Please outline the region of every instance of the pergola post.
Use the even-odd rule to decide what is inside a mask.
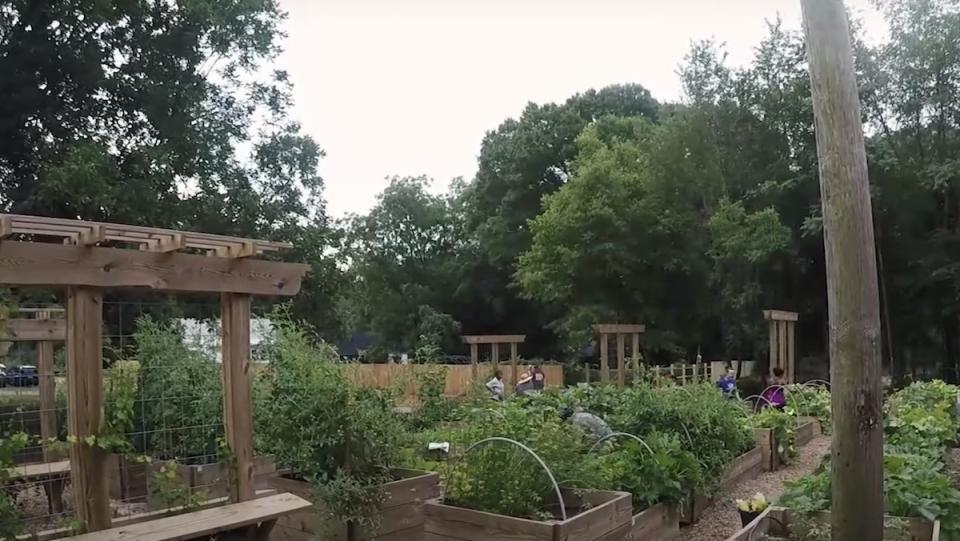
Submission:
[[[66,346],[68,373],[68,433],[71,438],[70,453],[72,489],[75,509],[79,519],[90,532],[111,528],[111,514],[107,476],[107,455],[102,449],[86,442],[86,437],[99,435],[103,420],[102,359],[102,293],[99,289],[83,287],[71,287],[67,289],[66,320],[67,327]]]
[[[632,339],[632,359],[634,374],[634,381],[636,382],[641,376],[639,345],[639,332],[631,333]]]
[[[609,345],[610,335],[616,336],[617,376],[617,384],[620,389],[625,388],[626,359],[625,354],[625,345],[626,335],[632,335],[632,353],[635,372],[635,376],[639,376],[639,336],[646,328],[642,325],[628,324],[599,324],[593,326],[594,333],[599,336],[599,351],[602,383],[609,383],[610,379],[609,368]]]
[[[489,344],[491,353],[491,363],[495,369],[499,367],[500,355],[500,344],[508,344],[510,348],[511,377],[512,377],[511,385],[516,386],[518,379],[518,344],[525,342],[525,335],[465,335],[461,337],[462,341],[470,346],[472,370],[472,380],[477,381],[479,377],[479,347],[483,344]]]
[[[763,316],[769,323],[769,371],[771,375],[775,367],[784,369],[784,377],[787,383],[796,383],[795,337],[796,323],[799,317],[799,313],[779,310],[763,310]]]
[[[253,444],[251,395],[250,330],[251,296],[246,294],[222,293],[221,299],[223,388],[224,398],[225,437],[232,453],[232,465],[235,469],[234,482],[230,487],[230,498],[233,503],[253,499],[255,494],[254,479]]]

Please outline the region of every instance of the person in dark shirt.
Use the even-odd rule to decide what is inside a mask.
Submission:
[[[734,398],[736,395],[736,381],[735,372],[732,368],[727,370],[727,373],[717,381],[716,385],[724,394],[728,398]]]

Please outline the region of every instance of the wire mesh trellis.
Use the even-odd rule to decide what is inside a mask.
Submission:
[[[223,464],[229,457],[221,443],[224,435],[219,298],[215,296],[182,297],[113,295],[103,301],[103,358],[104,438],[98,445],[106,445],[111,511],[115,519],[171,507],[195,507],[228,495],[230,478]],[[67,392],[69,377],[63,342],[53,344],[53,368],[17,378],[11,374],[30,374],[18,367],[36,365],[39,342],[14,342],[1,360],[6,376],[0,376],[0,435],[6,443],[24,433],[27,443],[10,456],[14,465],[3,481],[13,521],[27,533],[75,526],[67,444]],[[263,316],[253,315],[251,347],[266,340],[270,327]],[[272,469],[271,460],[258,458],[255,471],[258,485],[263,488]],[[41,406],[40,380],[55,393],[54,405]],[[43,421],[52,423],[57,444],[42,441]],[[0,501],[0,520],[4,520],[4,502]],[[271,307],[259,306],[256,313],[263,314]]]

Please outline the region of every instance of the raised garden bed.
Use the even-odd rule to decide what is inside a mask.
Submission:
[[[790,509],[778,507],[769,507],[752,522],[727,539],[727,541],[758,541],[763,539],[762,533],[776,539],[791,539],[791,526],[796,523],[795,513]],[[900,532],[896,523],[905,523],[910,533],[910,541],[940,541],[940,526],[939,521],[932,522],[923,518],[909,517],[891,517],[887,516],[884,537],[890,539],[899,539]],[[815,514],[814,520],[825,525],[829,524],[831,517],[830,512],[824,511]]]
[[[165,462],[155,461],[150,464],[132,461],[121,455],[111,455],[109,459],[110,489],[110,498],[127,502],[141,502],[150,500],[149,493],[150,478]],[[203,491],[208,499],[215,499],[227,496],[228,475],[219,462],[205,465],[177,465],[177,477],[180,484],[196,492]],[[269,488],[269,478],[275,474],[276,470],[272,457],[256,457],[254,461],[255,490],[263,490]]]
[[[817,419],[810,417],[800,417],[798,420],[798,425],[796,431],[796,443],[798,447],[804,446],[821,434],[821,427],[819,422]]]
[[[763,448],[759,445],[735,459],[727,466],[718,486],[718,491],[723,491],[733,487],[743,481],[756,478],[765,469],[764,464],[765,457]],[[713,498],[701,492],[692,491],[691,496],[681,505],[680,524],[695,524],[701,517],[703,513],[713,502]],[[767,430],[758,428],[758,432]]]
[[[674,504],[660,503],[634,515],[632,519],[632,526],[629,533],[624,539],[631,541],[671,541],[680,535],[680,505]]]
[[[509,539],[529,541],[617,541],[625,539],[634,527],[630,494],[610,491],[577,491],[570,489],[561,489],[569,514],[567,520],[532,520],[511,517],[446,505],[439,499],[425,503],[423,510],[425,519],[423,528],[426,541],[494,541]]]
[[[383,485],[384,499],[378,528],[374,531],[350,528],[343,524],[324,523],[324,517],[315,509],[294,513],[279,519],[271,532],[269,539],[273,541],[311,541],[322,535],[322,539],[329,541],[352,541],[369,540],[392,541],[418,541],[423,539],[424,502],[440,496],[439,476],[435,473],[410,470],[395,470],[397,480]],[[270,485],[279,492],[288,492],[313,501],[310,484],[304,481],[283,476],[277,476],[270,479]]]

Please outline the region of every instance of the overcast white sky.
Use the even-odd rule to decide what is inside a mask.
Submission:
[[[726,44],[732,66],[749,62],[753,48],[766,34],[766,21],[780,15],[789,27],[800,29],[800,0],[279,0],[289,14],[281,66],[289,71],[295,86],[293,115],[328,153],[321,163],[330,216],[369,210],[390,175],[427,175],[435,179],[434,189],[441,192],[453,177],[473,178],[482,137],[508,117],[517,116],[528,102],[562,101],[574,93],[615,83],[636,82],[645,85],[658,100],[678,100],[680,91],[676,69],[692,41],[712,37]],[[848,7],[865,19],[870,37],[883,35],[882,21],[866,0],[846,0]]]

